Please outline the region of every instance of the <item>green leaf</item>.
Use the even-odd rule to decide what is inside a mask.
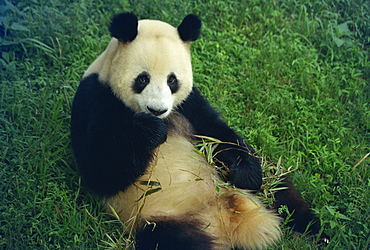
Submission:
[[[7,62],[9,62],[9,53],[7,52],[2,52],[2,58]]]
[[[29,29],[22,25],[18,23],[12,23],[12,24],[9,28],[9,29],[21,31],[29,31]]]
[[[338,47],[341,47],[345,42],[345,40],[339,38],[333,35],[333,39],[335,43]]]
[[[336,26],[336,28],[340,35],[348,35],[352,33],[349,28],[348,26],[348,22],[347,22],[340,24]]]
[[[154,186],[160,186],[160,182],[154,181],[148,181],[150,182],[146,181],[141,181],[140,183],[141,185]]]
[[[161,188],[156,188],[154,189],[148,190],[145,194],[145,196],[147,196],[157,192],[163,189]]]
[[[348,220],[352,220],[350,218],[340,213],[338,213],[338,218],[341,219]]]
[[[159,187],[160,188],[157,188],[151,189],[142,194],[141,197],[136,201],[138,201],[147,196],[157,192],[163,189]]]
[[[336,211],[332,208],[329,206],[325,206],[329,213],[334,216]]]
[[[5,1],[5,5],[0,5],[0,13],[5,13],[7,10],[12,9],[16,9],[16,7],[8,1]]]
[[[329,221],[331,229],[335,228],[336,226],[337,228],[338,223],[334,221],[330,221],[330,223]]]

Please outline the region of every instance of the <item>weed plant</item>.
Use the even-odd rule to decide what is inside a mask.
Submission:
[[[70,148],[69,133],[70,107],[81,76],[88,66],[105,48],[110,38],[107,28],[111,15],[130,10],[142,18],[160,19],[176,26],[187,13],[199,14],[204,23],[202,38],[193,44],[194,82],[228,123],[244,137],[263,157],[288,168],[298,169],[290,174],[297,187],[319,217],[325,231],[333,239],[325,249],[370,249],[370,219],[370,103],[370,6],[367,0],[258,0],[242,1],[232,0],[212,1],[208,0],[176,1],[162,0],[90,1],[44,0],[0,2],[0,63],[1,67],[0,104],[0,245],[1,249],[99,249],[128,247],[131,243],[123,234],[123,224],[103,213],[102,206],[81,186]],[[275,249],[318,249],[316,239],[294,234],[285,227],[283,239]]]

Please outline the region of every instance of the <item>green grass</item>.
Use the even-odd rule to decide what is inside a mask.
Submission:
[[[370,6],[366,0],[316,0],[310,1],[290,0],[212,1],[208,0],[178,1],[93,1],[74,3],[68,1],[35,0],[26,2],[13,1],[0,3],[1,89],[0,98],[0,248],[5,249],[98,249],[122,247],[130,243],[122,234],[122,225],[104,213],[101,205],[81,187],[70,149],[69,132],[70,106],[81,76],[88,66],[104,49],[110,39],[107,26],[112,15],[124,11],[132,11],[142,18],[160,19],[176,26],[187,13],[197,13],[204,22],[202,38],[192,45],[195,83],[229,124],[251,143],[264,157],[288,167],[298,167],[291,175],[297,187],[311,204],[332,240],[326,249],[368,249],[370,245],[370,156],[366,157],[370,150]],[[284,237],[276,249],[317,249],[314,240],[285,231]]]

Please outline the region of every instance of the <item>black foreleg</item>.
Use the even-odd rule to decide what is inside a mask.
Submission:
[[[144,173],[153,156],[153,150],[166,140],[167,136],[167,130],[166,126],[162,120],[148,113],[140,113],[136,114],[131,110],[120,100],[114,96],[109,86],[100,82],[97,75],[91,75],[81,81],[72,105],[71,132],[72,146],[77,164],[84,183],[91,191],[98,195],[105,196],[111,196],[131,185],[140,176]]]
[[[216,156],[217,160],[224,163],[229,170],[228,174],[226,176],[226,180],[230,182],[239,188],[254,190],[258,190],[262,183],[262,171],[260,161],[255,152],[242,138],[221,119],[219,115],[204,98],[200,93],[198,89],[194,87],[190,95],[177,110],[189,120],[194,129],[195,135],[207,136],[215,138],[225,143],[218,146],[215,151],[219,152]]]

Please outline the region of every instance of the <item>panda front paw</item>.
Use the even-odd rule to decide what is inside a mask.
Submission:
[[[254,190],[259,190],[262,184],[262,169],[258,166],[254,166],[247,162],[247,164],[239,163],[237,163],[229,165],[229,172],[227,176],[228,181],[238,188],[246,189],[256,191]]]
[[[142,133],[140,133],[144,138],[145,140],[155,147],[163,143],[167,140],[167,128],[163,120],[157,117],[150,113],[136,113],[133,118],[134,126]]]
[[[226,166],[227,170],[226,180],[238,188],[252,190],[259,190],[262,184],[262,171],[260,159],[255,155],[253,151],[247,148],[242,149],[238,148],[233,149],[229,148],[217,156],[217,159],[221,162]],[[251,152],[243,152],[247,149],[247,150]]]

